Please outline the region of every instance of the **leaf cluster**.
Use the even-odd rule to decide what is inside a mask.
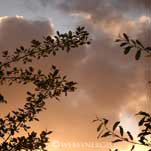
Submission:
[[[33,92],[27,91],[27,95],[24,106],[15,110],[11,111],[5,116],[0,118],[0,151],[19,151],[23,150],[30,151],[41,150],[46,151],[46,145],[49,141],[48,140],[48,135],[52,133],[52,131],[43,130],[40,134],[32,130],[31,124],[35,121],[39,121],[38,114],[46,109],[46,102],[49,98],[53,98],[59,100],[60,96],[63,94],[67,95],[70,91],[71,92],[75,91],[77,82],[72,81],[68,80],[67,77],[60,74],[60,70],[56,66],[52,65],[48,74],[44,74],[41,69],[36,70],[32,65],[31,67],[31,62],[35,59],[39,60],[39,59],[47,57],[51,55],[55,56],[60,50],[68,52],[72,49],[80,46],[90,44],[89,34],[84,27],[78,27],[75,32],[71,31],[61,34],[58,30],[56,36],[50,36],[44,37],[42,42],[36,40],[32,40],[30,48],[26,48],[22,46],[18,48],[11,54],[7,51],[2,51],[2,60],[4,60],[0,62],[0,87],[7,84],[11,85],[16,84],[22,85],[33,84],[34,88]],[[0,92],[0,103],[7,103],[5,97]],[[22,66],[18,68],[17,63],[22,64]],[[25,132],[25,135],[21,136],[21,132]]]
[[[147,47],[143,45],[140,41],[136,39],[137,40],[132,39],[125,33],[123,33],[122,37],[120,34],[119,37],[120,38],[116,39],[115,43],[116,42],[120,43],[120,46],[123,50],[124,48],[124,54],[126,55],[131,51],[136,50],[135,57],[136,60],[139,60],[142,54],[142,52],[143,52],[147,53],[147,57],[151,56],[151,47]]]
[[[112,143],[125,142],[133,144],[130,150],[131,151],[133,151],[135,147],[135,145],[141,145],[149,147],[151,147],[151,140],[148,139],[151,137],[151,115],[148,113],[141,111],[135,115],[142,117],[141,118],[138,123],[139,130],[140,129],[141,129],[140,133],[137,136],[137,140],[136,140],[130,131],[125,131],[123,127],[120,125],[120,121],[115,122],[112,127],[112,129],[106,124],[108,124],[108,120],[103,118],[98,118],[98,117],[92,122],[99,122],[99,124],[97,128],[98,135],[97,138],[109,137],[109,136],[113,138],[114,140],[113,139]],[[118,149],[115,150],[118,151]],[[149,149],[148,151],[150,151]]]

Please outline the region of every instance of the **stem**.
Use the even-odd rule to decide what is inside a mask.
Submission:
[[[6,66],[7,66],[12,63],[15,62],[16,62],[29,56],[30,56],[31,52],[29,52],[29,53],[16,59],[13,59],[1,65],[1,67]],[[32,52],[32,54],[36,54],[36,53],[40,52],[40,50],[36,50],[38,51]],[[41,50],[42,52],[42,49]]]
[[[126,140],[122,137],[121,137],[114,132],[107,128],[105,124],[104,125],[105,129],[110,132],[112,136],[116,137],[124,141],[132,144],[146,146],[147,147],[151,147],[151,144],[142,144],[134,141]]]

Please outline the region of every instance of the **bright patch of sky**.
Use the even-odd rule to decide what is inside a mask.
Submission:
[[[124,113],[120,113],[120,120],[121,124],[124,129],[125,133],[126,131],[130,131],[132,134],[132,136],[133,134],[136,138],[138,133],[139,134],[138,122],[137,121],[134,117],[134,116],[130,114],[127,112],[122,112]]]

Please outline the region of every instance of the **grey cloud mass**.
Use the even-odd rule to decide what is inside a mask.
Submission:
[[[118,10],[116,11],[122,10],[126,11],[125,10],[129,11],[129,9],[132,10],[132,7],[134,12],[138,9],[141,12],[140,8],[144,9],[142,10],[149,9],[151,7],[150,4],[150,0],[132,0],[134,1],[128,0],[127,1],[121,0],[107,0],[109,1],[101,0],[93,0],[95,1],[87,0],[82,1],[78,0],[77,1],[71,0],[64,0],[60,2],[60,7],[61,5],[63,9],[67,11],[77,10],[86,11],[100,10],[104,8],[102,7],[109,8],[114,8]],[[91,9],[92,7],[93,9],[93,10]]]
[[[124,16],[128,15],[130,17],[140,16],[146,13],[148,16],[151,8],[151,4],[150,0],[126,0],[128,1],[122,0],[107,0],[109,1],[103,0],[96,0],[90,1],[92,0],[86,0],[82,1],[78,0],[74,1],[75,0],[64,0],[63,2],[58,5],[58,7],[64,11],[69,13],[78,12],[90,13],[94,19],[100,20],[103,18],[110,18],[111,20],[111,17],[119,16],[123,15]]]

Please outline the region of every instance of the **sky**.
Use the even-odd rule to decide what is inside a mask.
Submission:
[[[78,82],[78,88],[75,93],[70,94],[66,97],[61,97],[61,103],[54,100],[48,101],[47,110],[39,115],[40,122],[33,125],[33,128],[38,131],[45,129],[53,130],[48,147],[49,150],[60,150],[65,151],[72,150],[99,150],[96,148],[58,148],[56,149],[52,147],[52,142],[55,140],[66,143],[69,142],[100,142],[104,141],[109,142],[108,140],[97,140],[96,125],[91,122],[96,116],[108,118],[112,124],[119,119],[125,128],[131,130],[134,134],[138,132],[137,123],[134,114],[141,110],[150,111],[151,106],[150,97],[150,87],[146,82],[151,79],[149,67],[151,63],[148,58],[142,57],[140,61],[135,61],[133,52],[127,56],[123,56],[123,52],[115,40],[120,33],[126,33],[132,37],[138,39],[148,46],[150,44],[151,28],[150,24],[151,20],[150,12],[151,6],[149,0],[75,0],[6,0],[4,1],[0,0],[0,51],[7,50],[12,51],[21,45],[28,47],[32,39],[42,40],[42,36],[50,35],[54,35],[56,30],[63,32],[70,30],[74,30],[77,26],[85,26],[89,32],[92,39],[92,44],[88,47],[81,47],[73,50],[68,54],[62,52],[55,57],[51,56],[41,61],[34,64],[37,69],[39,67],[46,71],[54,64],[65,74],[71,79]],[[11,87],[0,87],[0,91],[7,95],[8,104],[0,107],[2,114],[19,107],[23,105],[26,92],[30,87],[22,87],[15,85]],[[121,151],[125,151],[130,146],[122,144],[120,145]],[[109,148],[99,148],[103,151]]]

